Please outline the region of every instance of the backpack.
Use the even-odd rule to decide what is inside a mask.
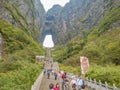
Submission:
[[[86,88],[85,87],[85,84],[83,79],[82,81],[83,81],[82,89]]]
[[[46,71],[45,68],[43,72],[44,72],[45,75]]]
[[[66,78],[66,75],[64,74],[62,74],[62,79]]]

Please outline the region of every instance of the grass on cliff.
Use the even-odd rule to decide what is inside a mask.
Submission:
[[[87,78],[88,76],[90,80],[90,77],[93,81],[95,78],[98,83],[100,79],[101,81],[101,82],[105,84],[105,82],[107,82],[109,86],[113,86],[114,83],[119,89],[120,87],[120,76],[119,78],[120,74],[120,68],[119,70],[120,66],[108,65],[104,67],[105,66],[95,65],[91,65],[89,70],[87,74],[86,75]]]
[[[23,30],[17,28],[2,20],[0,20],[0,33],[2,34],[3,40],[3,57],[4,58],[0,59],[0,90],[30,90],[32,85],[42,70],[42,65],[35,63],[35,56],[38,55],[44,55],[44,50],[43,50],[41,45],[33,40],[33,38],[28,36]]]
[[[18,64],[22,66],[23,67],[13,70],[12,70],[8,72],[4,73],[0,73],[0,82],[1,80],[0,85],[0,90],[31,90],[31,87],[37,78],[39,74],[40,74],[42,70],[42,66],[41,66],[37,64],[30,63],[23,61],[17,61]]]

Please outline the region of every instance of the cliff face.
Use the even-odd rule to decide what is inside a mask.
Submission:
[[[41,0],[0,0],[0,19],[5,20],[9,22],[13,25],[19,28],[20,28],[30,35],[35,39],[38,40],[40,36],[40,32],[42,31],[44,24],[45,15],[45,11],[40,1]]]
[[[59,16],[60,16],[61,10],[62,10],[62,7],[60,5],[54,5],[52,8],[52,9],[49,10],[48,12],[46,13],[46,19],[45,19],[45,27],[42,33],[42,39],[44,39],[46,34],[52,34],[53,35],[54,40],[56,42],[58,37],[59,38],[59,36],[57,36],[58,35],[57,32],[55,31],[57,29],[57,26],[56,25],[59,24],[59,20],[58,19],[60,18]],[[43,41],[43,40],[42,41]]]
[[[57,43],[63,44],[64,43],[77,35],[82,33],[83,30],[90,32],[95,26],[99,25],[100,21],[101,22],[105,15],[107,11],[114,7],[119,6],[120,2],[120,0],[70,0],[70,2],[65,5],[62,9],[56,8],[58,7],[54,7],[48,11],[47,16],[48,18],[51,14],[52,15],[54,16],[53,23],[53,28],[52,28],[54,33],[56,34],[54,35],[53,36],[57,38],[55,41]],[[54,11],[55,9],[58,13],[57,15]]]

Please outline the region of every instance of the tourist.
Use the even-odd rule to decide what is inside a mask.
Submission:
[[[54,86],[54,84],[52,83],[49,84],[49,89],[52,90],[53,90]]]
[[[44,69],[43,72],[44,76],[46,73],[46,69]]]
[[[54,71],[54,76],[55,80],[57,80],[57,76],[58,76],[56,71],[55,73]]]
[[[68,90],[69,90],[69,80],[66,78],[64,78],[62,84],[62,89],[65,90],[63,89]]]
[[[77,80],[76,82],[75,76],[72,76],[72,81],[71,79],[70,85],[72,86],[73,90],[76,90],[77,84]]]
[[[59,83],[57,83],[54,88],[53,90],[60,90],[60,86]]]
[[[47,72],[48,80],[50,77],[50,72],[51,72],[48,68]]]
[[[84,82],[82,78],[81,77],[77,79],[78,90],[81,90],[85,88]]]

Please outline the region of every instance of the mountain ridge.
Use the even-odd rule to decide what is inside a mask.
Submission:
[[[55,7],[50,9],[47,13],[47,16],[51,15],[55,16],[53,22],[53,26],[52,31],[56,34],[52,35],[56,38],[55,43],[64,44],[65,42],[70,40],[76,36],[76,35],[81,34],[82,34],[82,30],[84,30],[88,32],[89,32],[95,27],[100,24],[100,23],[109,9],[116,7],[119,7],[119,4],[120,2],[116,0],[86,0],[87,1],[81,0],[73,0],[75,1],[70,0],[69,4],[68,2],[63,8],[62,6],[62,10],[59,10],[58,8],[57,12],[60,13],[55,15],[54,8],[55,10]]]

